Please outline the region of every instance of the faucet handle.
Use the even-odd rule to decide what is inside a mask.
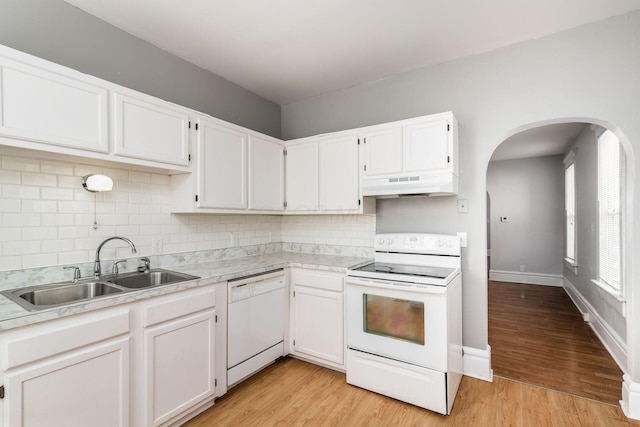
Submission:
[[[142,265],[137,268],[138,272],[149,272],[150,268],[150,261],[148,257],[142,257],[138,259],[144,263],[143,267]]]
[[[118,274],[119,272],[118,264],[122,263],[126,263],[127,261],[126,259],[122,259],[115,262],[114,263],[112,269],[112,274]]]
[[[63,269],[74,269],[74,273],[73,280],[74,283],[78,281],[81,277],[81,273],[79,267],[75,266],[63,266]]]

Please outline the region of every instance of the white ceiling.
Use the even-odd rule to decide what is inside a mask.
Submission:
[[[494,152],[490,161],[508,160],[543,156],[560,155],[567,153],[568,150],[573,142],[588,124],[584,123],[565,123],[561,124],[546,125],[518,133],[505,140]]]
[[[484,52],[557,32],[640,8],[637,0],[402,0],[103,0],[64,0],[71,4],[161,48],[213,72],[255,93],[282,105],[450,60]]]

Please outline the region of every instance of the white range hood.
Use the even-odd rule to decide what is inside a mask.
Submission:
[[[444,173],[425,174],[401,176],[366,178],[362,179],[362,196],[372,196],[378,198],[386,198],[415,196],[419,195],[438,196],[457,195],[458,191],[458,176],[451,172],[442,172]]]

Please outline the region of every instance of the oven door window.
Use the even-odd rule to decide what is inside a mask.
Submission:
[[[416,344],[425,345],[424,303],[419,301],[414,301],[369,294],[364,293],[363,300],[364,332],[411,342]]]

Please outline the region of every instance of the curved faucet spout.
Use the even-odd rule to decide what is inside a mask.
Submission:
[[[132,241],[127,238],[118,236],[114,236],[106,239],[99,245],[96,251],[96,255],[94,265],[94,274],[95,278],[99,278],[101,274],[100,256],[100,252],[102,248],[108,241],[115,240],[121,240],[127,243],[131,248],[131,253],[137,253],[136,247]]]

